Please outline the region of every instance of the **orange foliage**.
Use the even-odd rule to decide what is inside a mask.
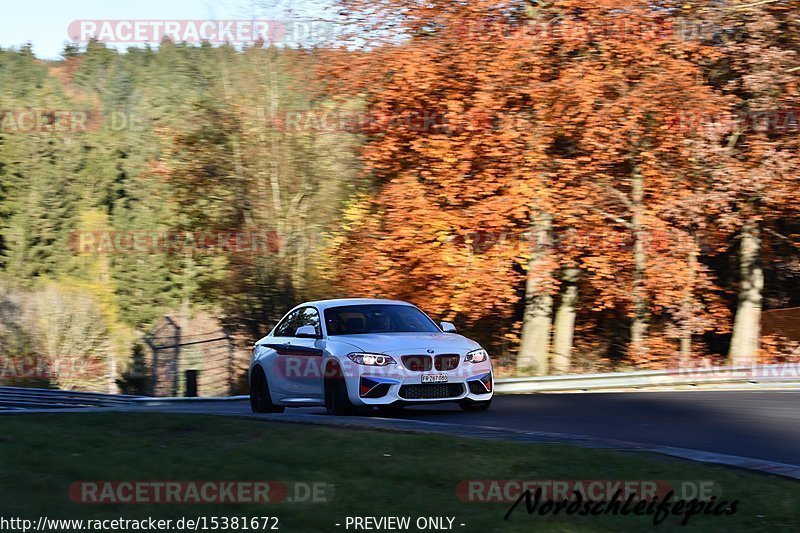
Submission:
[[[487,0],[433,3],[392,0],[380,4],[388,11],[366,16],[375,4],[352,0],[344,2],[350,16],[372,29],[376,18],[392,24],[388,41],[375,46],[368,54],[330,65],[326,74],[354,90],[344,98],[360,98],[376,116],[396,119],[371,122],[363,155],[366,175],[379,183],[377,192],[350,209],[356,214],[334,241],[342,266],[341,284],[346,293],[409,299],[431,312],[473,324],[490,317],[517,317],[527,261],[537,245],[528,232],[532,215],[544,212],[553,217],[553,243],[547,243],[541,271],[558,273],[560,266],[577,265],[581,270],[581,305],[585,318],[616,308],[631,318],[636,298],[644,300],[653,319],[647,353],[633,354],[633,363],[671,364],[680,336],[728,329],[731,317],[712,274],[697,257],[718,251],[725,232],[717,230],[708,215],[725,210],[726,197],[709,185],[708,172],[696,150],[704,131],[686,126],[686,117],[721,116],[733,109],[734,101],[707,84],[700,64],[719,59],[721,51],[682,38],[673,30],[674,16],[642,0],[576,2],[569,0],[528,12]],[[632,175],[641,172],[645,193],[640,209],[646,260],[641,289],[634,286]],[[559,280],[547,278],[540,285],[557,294]],[[601,32],[591,21],[604,21]]]

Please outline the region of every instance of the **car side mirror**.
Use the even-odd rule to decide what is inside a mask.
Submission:
[[[312,326],[306,325],[300,327],[296,329],[295,337],[302,338],[315,338],[313,339],[319,338],[316,329]]]
[[[454,324],[450,322],[442,321],[444,322],[440,322],[440,326],[443,332],[448,333],[456,333],[456,328]]]

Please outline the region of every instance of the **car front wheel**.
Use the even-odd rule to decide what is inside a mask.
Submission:
[[[328,414],[339,415],[351,415],[357,412],[356,406],[351,401],[349,397],[345,380],[338,366],[330,369],[329,376],[325,380],[324,392],[325,406]]]

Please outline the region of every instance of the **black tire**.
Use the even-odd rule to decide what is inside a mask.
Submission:
[[[253,371],[250,388],[250,398],[251,410],[255,413],[280,413],[284,412],[285,408],[281,406],[276,406],[271,399],[267,378],[263,370],[260,366],[256,366]]]
[[[476,412],[488,410],[491,405],[492,401],[491,399],[489,400],[483,401],[463,400],[459,402],[461,409],[467,412]]]
[[[324,384],[325,407],[328,414],[337,415],[352,415],[357,413],[356,406],[350,401],[344,376],[342,376],[340,368],[337,366],[327,373],[330,375],[325,379]]]

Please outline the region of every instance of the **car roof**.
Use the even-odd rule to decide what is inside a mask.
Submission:
[[[381,304],[392,304],[410,306],[414,305],[405,301],[386,299],[360,298],[343,298],[341,299],[331,299],[306,302],[297,306],[296,308],[307,306],[313,306],[322,309],[347,305],[358,305]]]

